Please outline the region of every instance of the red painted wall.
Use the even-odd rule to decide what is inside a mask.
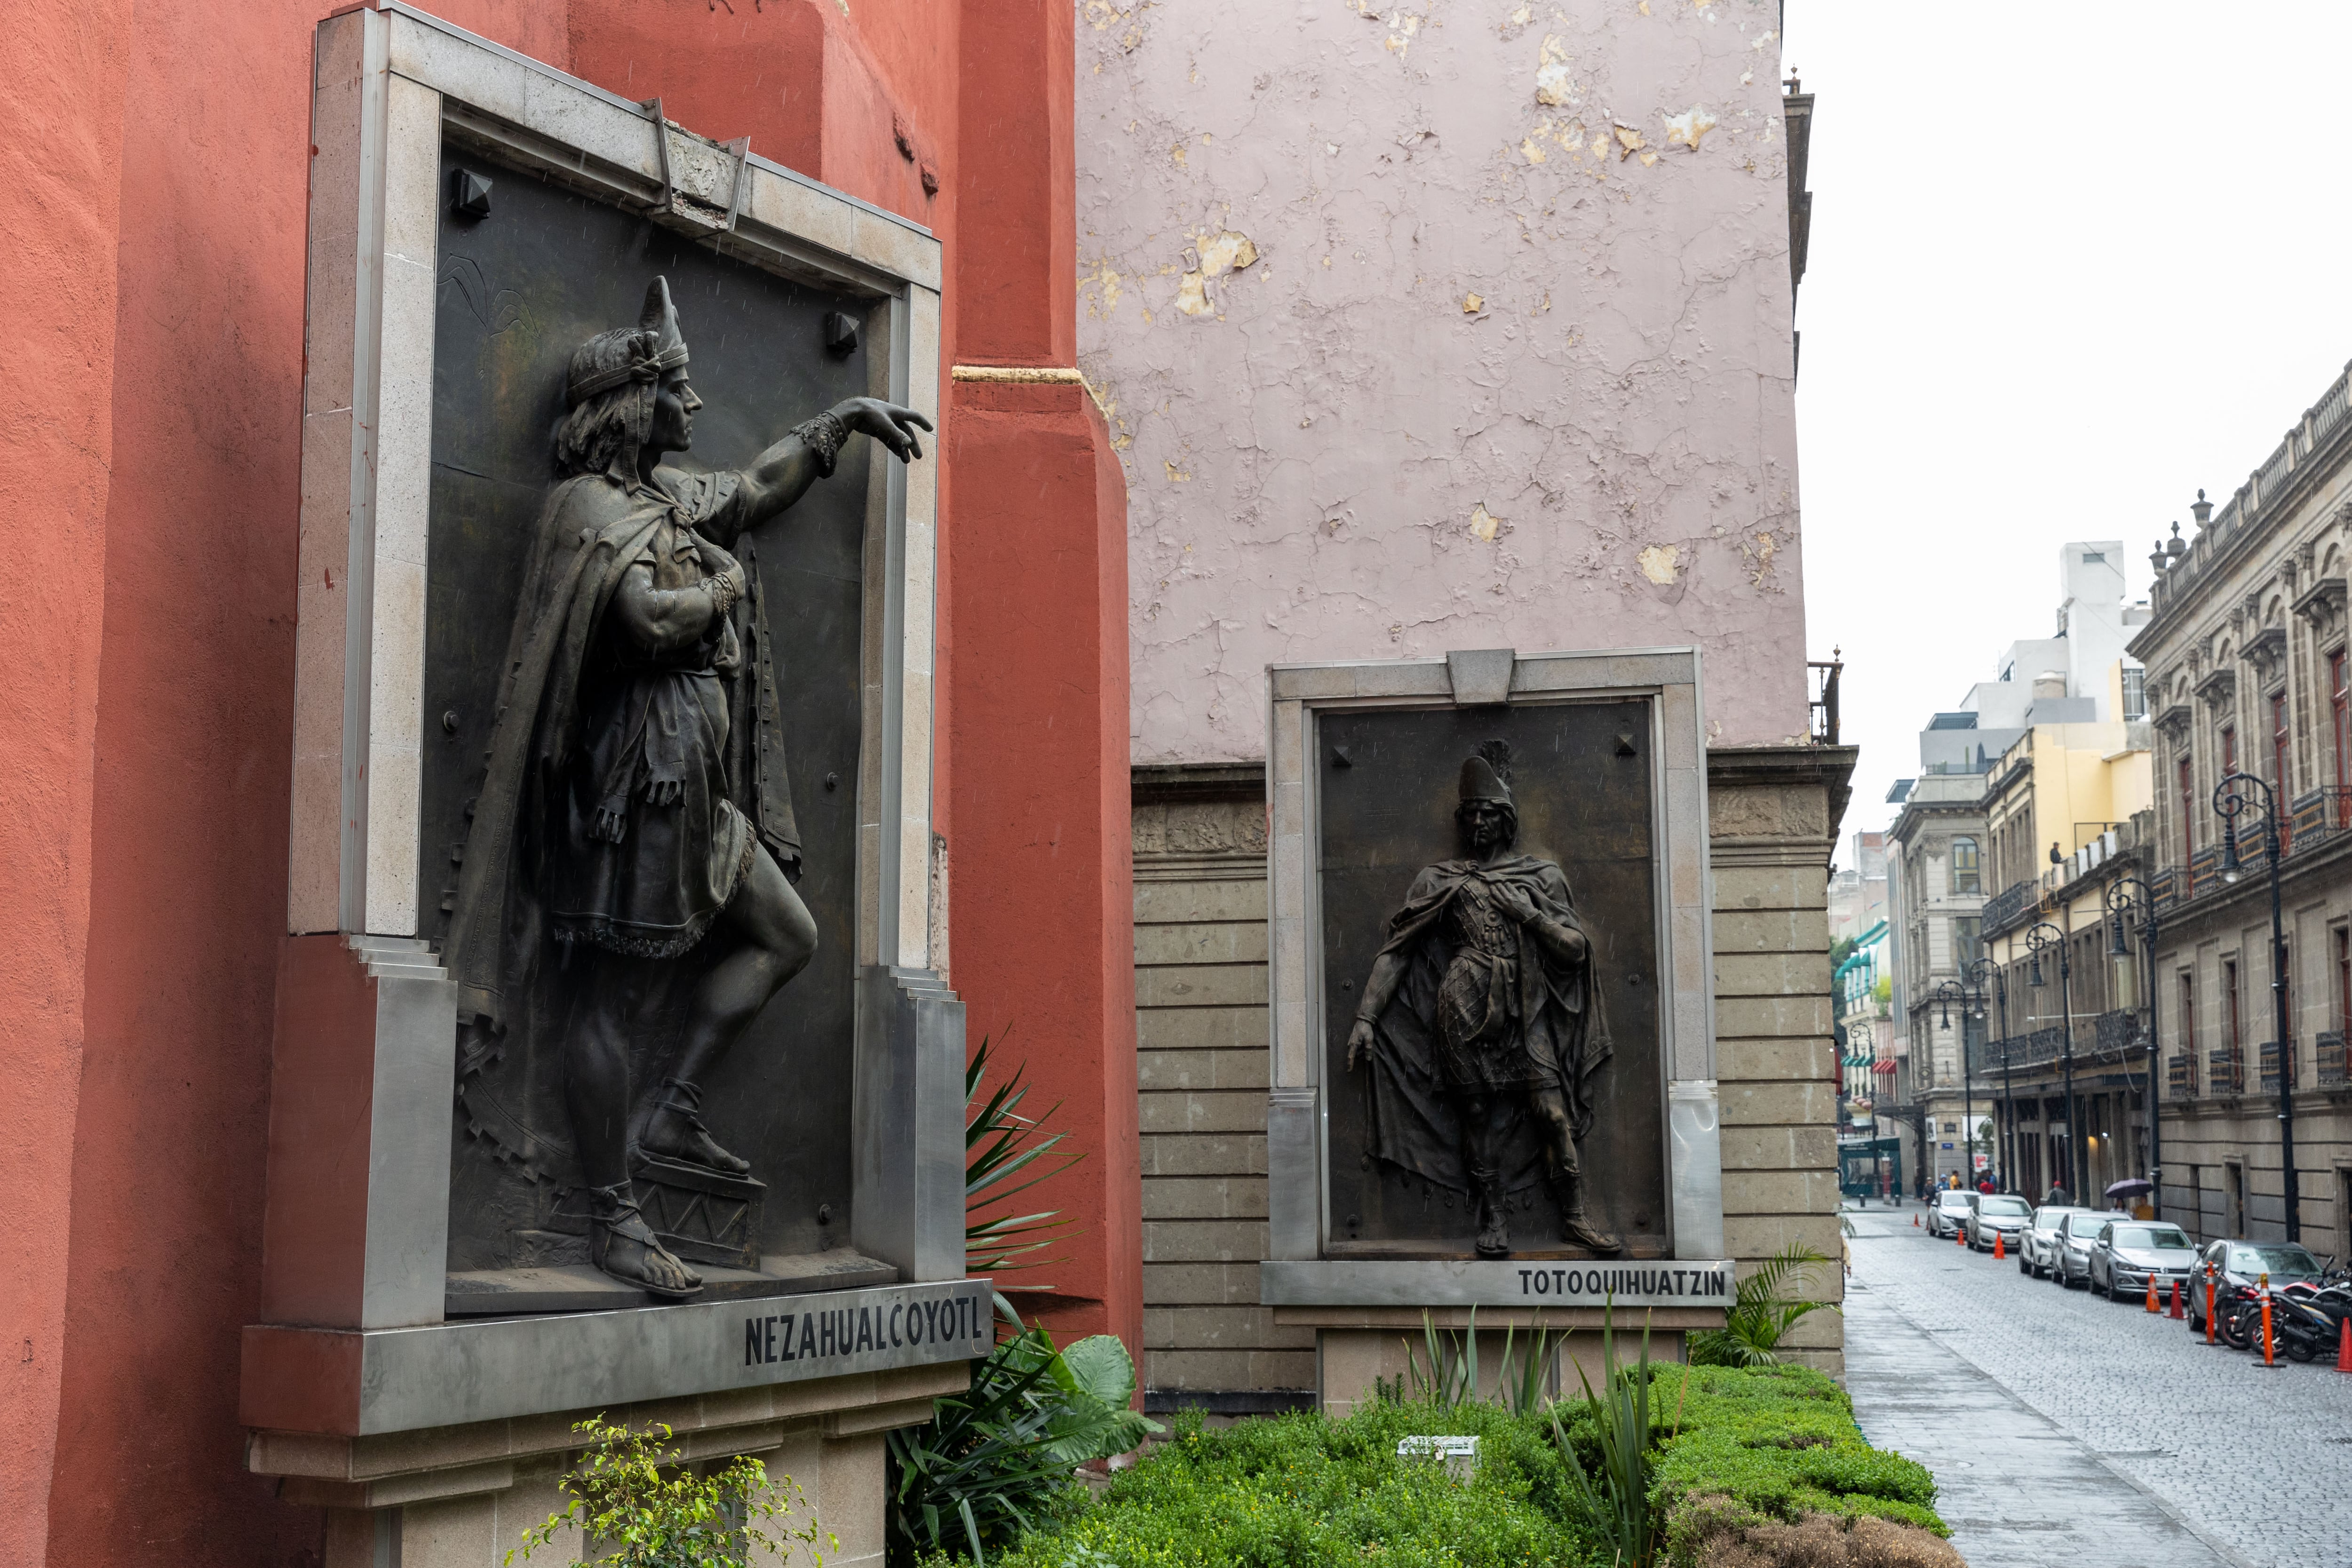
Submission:
[[[1,895],[15,933],[0,978],[0,1066],[13,1095],[0,1224],[16,1264],[0,1281],[1,1567],[173,1563],[178,1568],[316,1563],[322,1522],[245,1472],[236,1409],[238,1331],[257,1319],[270,1044],[284,924],[310,62],[313,25],[340,0],[187,6],[150,0],[19,0],[0,8],[0,43],[19,69],[0,117],[18,172],[0,184],[0,275],[19,304],[20,374],[0,379],[0,508],[32,525],[54,593],[0,596]],[[1077,387],[956,395],[943,433],[939,816],[957,864],[954,973],[979,1033],[1009,1022],[1088,1158],[1054,1194],[1087,1226],[1065,1284],[1069,1323],[1140,1336],[1126,768],[1124,492],[1101,421]],[[948,247],[947,360],[1069,365],[1074,334],[1068,6],[1033,0],[1007,5],[952,0],[441,0],[450,20],[667,111],[931,226]]]
[[[16,308],[8,373],[0,384],[0,512],[52,563],[57,592],[0,594],[0,906],[10,910],[9,958],[0,965],[0,1068],[9,1087],[9,1136],[0,1140],[0,1245],[16,1264],[0,1275],[0,1568],[41,1563],[47,1546],[45,1516],[64,1360],[73,1136],[84,1030],[82,963],[89,931],[90,821],[102,602],[97,592],[110,492],[117,294],[114,273],[129,0],[16,0],[0,10],[0,53],[21,76],[0,99],[0,144],[13,150],[0,193],[0,283]]]

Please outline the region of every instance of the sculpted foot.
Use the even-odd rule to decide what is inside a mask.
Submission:
[[[1504,1201],[1497,1180],[1492,1172],[1473,1172],[1473,1182],[1478,1205],[1479,1227],[1474,1247],[1479,1256],[1489,1258],[1507,1257],[1511,1251]]]
[[[637,1142],[642,1152],[699,1166],[732,1176],[746,1176],[751,1171],[750,1163],[718,1145],[698,1115],[700,1091],[697,1086],[677,1079],[666,1079],[661,1095],[646,1121]]]
[[[642,1218],[638,1207],[625,1184],[589,1190],[592,1205],[591,1249],[593,1265],[614,1278],[656,1295],[680,1300],[697,1294],[703,1287],[702,1279],[661,1245]]]

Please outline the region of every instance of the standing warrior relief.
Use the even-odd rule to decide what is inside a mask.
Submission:
[[[459,1016],[501,1028],[553,942],[570,992],[563,1047],[563,1100],[589,1202],[590,1257],[608,1275],[657,1295],[679,1299],[699,1291],[703,1280],[655,1237],[634,1197],[632,1165],[652,1156],[743,1178],[751,1166],[716,1143],[700,1117],[701,1084],[769,1000],[814,957],[817,928],[795,889],[802,853],[787,782],[773,654],[748,531],[783,511],[834,468],[850,435],[866,433],[907,462],[921,457],[919,412],[869,398],[852,398],[799,426],[740,472],[692,473],[659,465],[664,454],[688,449],[697,397],[666,278],[650,283],[639,325],[599,333],[572,353],[553,445],[560,479],[541,510],[501,677],[487,778],[472,816],[445,956],[459,988]],[[657,1003],[658,979],[625,958],[693,968],[682,1037],[656,1093],[633,1091],[627,1047]]]
[[[1561,1214],[1561,1239],[1603,1256],[1619,1252],[1621,1241],[1586,1220],[1578,1148],[1593,1122],[1590,1081],[1612,1050],[1593,973],[1593,948],[1559,865],[1513,850],[1518,831],[1507,742],[1488,740],[1462,764],[1455,816],[1464,857],[1429,866],[1417,876],[1373,964],[1348,1042],[1348,1068],[1373,1056],[1392,1074],[1409,1065],[1436,1080],[1458,1124],[1459,1155],[1478,1210],[1477,1254],[1508,1257],[1507,1147],[1522,1110],[1530,1118]]]

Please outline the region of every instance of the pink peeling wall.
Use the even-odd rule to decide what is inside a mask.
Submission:
[[[1414,0],[1374,9],[1370,0],[1078,0],[1079,363],[1107,407],[1129,477],[1135,761],[1184,762],[1262,756],[1267,662],[1431,656],[1451,648],[1701,645],[1712,740],[1723,745],[1801,740],[1807,729],[1778,0]]]

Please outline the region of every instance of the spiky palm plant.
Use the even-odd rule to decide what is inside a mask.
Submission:
[[[1781,1287],[1793,1281],[1801,1286],[1803,1272],[1831,1260],[1810,1247],[1792,1245],[1762,1263],[1753,1273],[1739,1281],[1723,1329],[1695,1331],[1690,1337],[1690,1361],[1695,1364],[1749,1367],[1777,1364],[1779,1342],[1800,1320],[1819,1310],[1839,1310],[1833,1303],[1783,1295]]]

